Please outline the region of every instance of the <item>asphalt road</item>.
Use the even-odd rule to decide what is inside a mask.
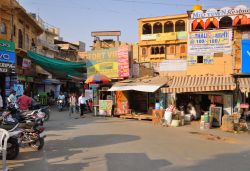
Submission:
[[[149,121],[145,121],[125,120],[117,118],[112,118],[94,117],[89,115],[84,118],[80,118],[76,115],[69,117],[67,111],[61,112],[53,111],[51,115],[51,120],[46,123],[47,136],[44,149],[40,151],[35,151],[29,148],[22,149],[17,160],[12,161],[8,161],[9,167],[16,171],[113,171],[183,171],[210,171],[214,170],[219,171],[249,171],[250,167],[250,133],[239,134],[225,133],[218,130],[200,131],[197,125],[192,125],[176,128],[155,126]]]

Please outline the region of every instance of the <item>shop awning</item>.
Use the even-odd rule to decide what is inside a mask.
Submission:
[[[54,79],[46,79],[42,81],[44,82],[42,83],[47,84],[61,84],[60,80]]]
[[[127,91],[131,90],[145,92],[154,92],[161,88],[163,86],[167,84],[169,79],[166,77],[142,77],[144,78],[130,79],[126,80],[115,83],[109,90],[110,91]]]
[[[250,78],[238,78],[239,84],[239,85],[241,92],[250,92]]]
[[[164,93],[175,93],[194,92],[199,92],[214,91],[233,90],[236,88],[233,77],[231,76],[181,76],[177,77],[173,77],[169,87],[163,88],[160,90]]]
[[[83,77],[84,68],[86,67],[85,62],[75,62],[65,61],[47,57],[30,51],[27,54],[30,59],[35,63],[40,66],[47,71],[58,76],[67,77],[70,75],[72,76],[79,77]]]

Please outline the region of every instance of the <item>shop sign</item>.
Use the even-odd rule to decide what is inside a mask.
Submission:
[[[183,32],[177,32],[177,39],[179,40],[188,38],[187,37],[187,32],[185,31],[181,31]]]
[[[172,33],[161,33],[157,34],[157,36],[156,41],[160,41],[171,40],[176,40],[177,38],[177,34],[174,32],[170,32]]]
[[[24,58],[23,57],[22,67],[23,69],[27,69],[31,67],[31,60]]]
[[[123,45],[125,46],[120,46],[118,49],[118,74],[119,78],[122,78],[129,77],[129,72],[130,74],[129,69],[129,50],[127,45]]]
[[[22,84],[14,84],[14,89],[16,92],[16,96],[22,96],[24,92],[24,88]]]
[[[112,100],[99,100],[99,114],[102,115],[111,115],[113,102]]]
[[[110,78],[121,78],[128,77],[129,75],[129,69],[128,46],[122,46],[118,48],[113,48],[97,50],[87,52],[87,75],[89,76],[95,74],[102,74]]]
[[[210,55],[206,56],[203,56],[203,64],[213,64],[214,62],[214,57]],[[197,56],[188,56],[187,59],[187,63],[188,65],[197,64]]]
[[[93,90],[87,89],[85,91],[85,97],[88,99],[93,99]]]
[[[241,72],[244,73],[250,73],[250,39],[246,40],[242,40],[242,64]]]
[[[15,65],[13,64],[8,63],[4,63],[0,62],[0,72],[5,73],[10,72],[14,72],[15,70]]]
[[[249,104],[245,103],[241,103],[240,106],[240,108],[248,109],[249,108]]]
[[[16,55],[14,52],[1,51],[0,49],[0,62],[13,63],[15,63]]]
[[[196,55],[213,54],[217,52],[223,52],[226,54],[230,54],[232,50],[232,30],[214,30],[210,31],[204,31],[190,32],[188,36],[188,54],[191,55]]]
[[[0,40],[0,51],[1,51],[15,52],[15,43],[13,42],[8,41],[4,40]]]
[[[156,40],[157,36],[157,34],[144,34],[146,35],[141,35],[141,40]]]
[[[194,11],[191,15],[191,19],[205,18],[216,17],[230,16],[235,15],[246,14],[250,14],[250,8],[245,7],[247,6],[240,5],[234,8],[225,7],[219,10],[213,9],[209,9],[205,12],[204,12],[201,10]]]
[[[169,72],[176,71],[186,71],[187,69],[187,61],[185,60],[164,60],[164,61],[160,63],[160,71],[171,71]]]

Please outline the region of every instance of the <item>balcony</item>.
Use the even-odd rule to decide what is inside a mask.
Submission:
[[[38,45],[40,45],[52,51],[59,52],[58,47],[57,45],[53,44],[50,43],[46,41],[39,38],[37,41]]]

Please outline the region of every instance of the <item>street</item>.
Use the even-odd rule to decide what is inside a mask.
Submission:
[[[45,124],[47,135],[45,146],[43,150],[38,152],[28,148],[22,149],[17,160],[8,161],[8,166],[15,171],[26,171],[30,170],[37,171],[125,171],[137,171],[141,170],[148,171],[173,171],[188,170],[193,171],[220,170],[234,171],[232,170],[248,171],[250,166],[250,141],[248,133],[236,134],[222,132],[218,129],[214,129],[207,131],[201,131],[195,126],[187,126],[176,128],[153,125],[150,121],[145,121],[125,120],[117,118],[113,118],[95,117],[89,114],[84,118],[80,118],[77,114],[70,118],[67,111],[60,112],[54,111],[51,112],[51,120]]]

